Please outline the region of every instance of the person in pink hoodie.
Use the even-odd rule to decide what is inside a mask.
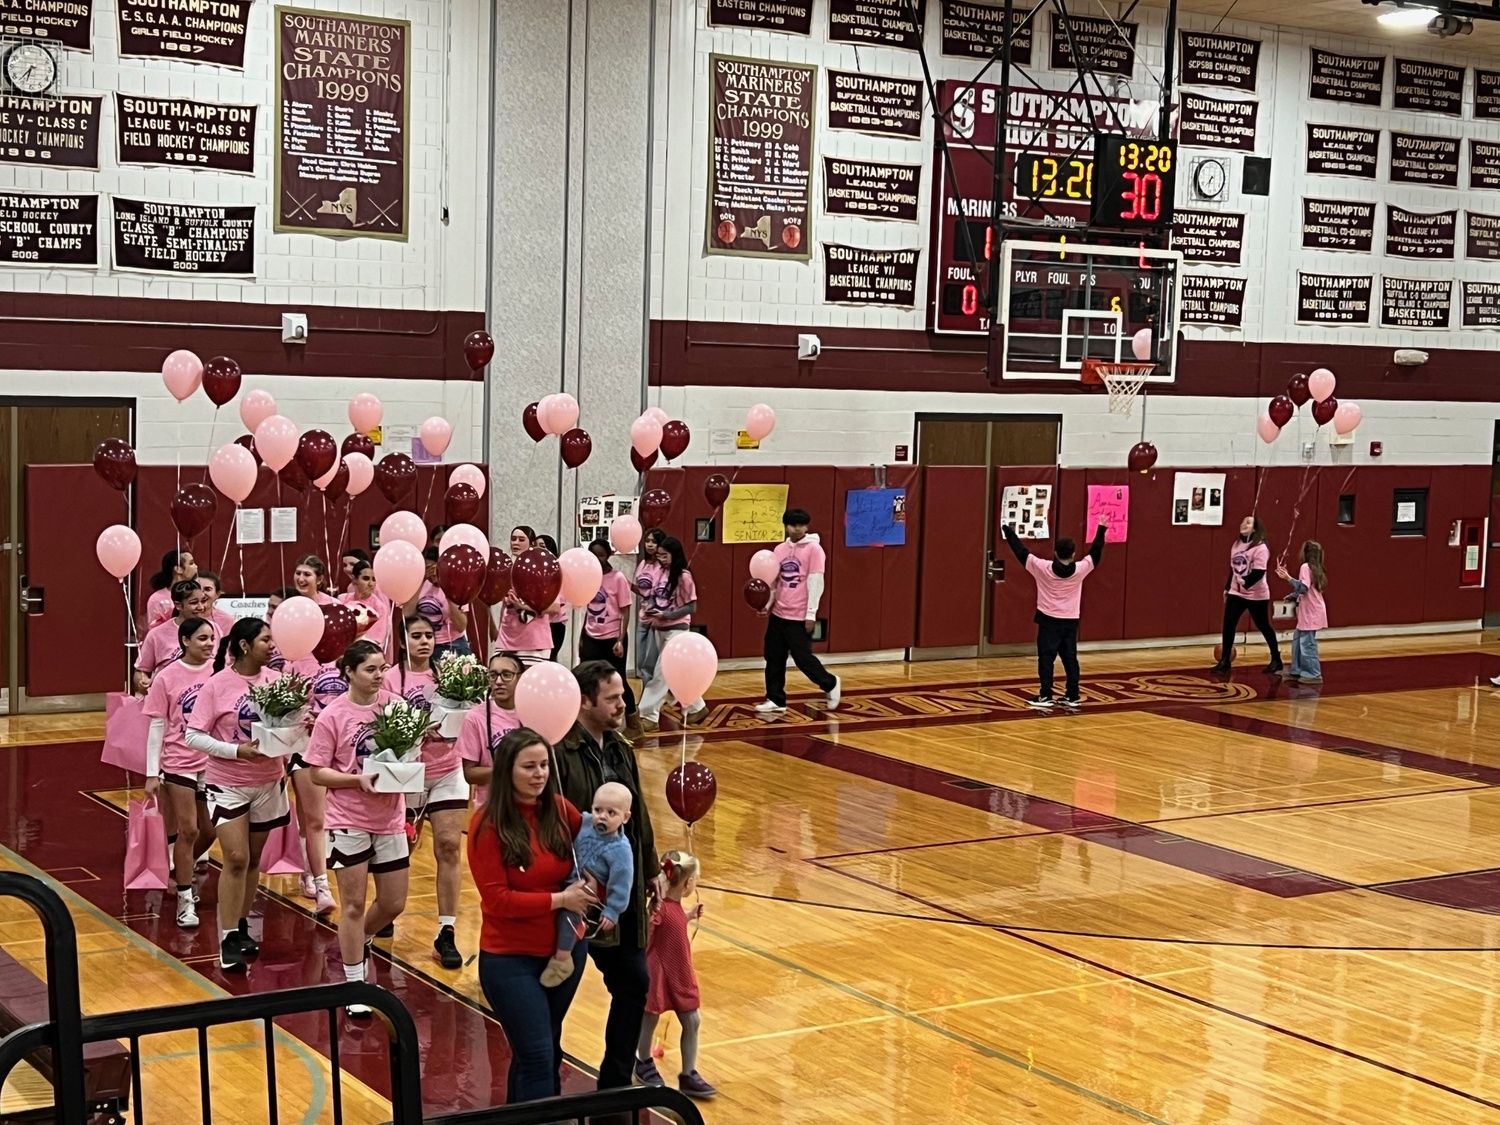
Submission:
[[[789,654],[800,671],[827,696],[826,709],[835,710],[840,703],[841,679],[827,672],[810,647],[824,588],[826,557],[817,534],[808,531],[812,516],[803,509],[788,509],[782,517],[787,538],[772,551],[780,568],[769,607],[760,614],[767,617],[767,629],[764,643],[766,699],[754,709],[762,715],[777,715],[786,711],[786,661]]]
[[[1257,516],[1246,516],[1241,523],[1238,537],[1231,546],[1230,571],[1223,594],[1225,610],[1219,661],[1210,671],[1217,674],[1227,674],[1231,671],[1235,638],[1242,618],[1247,611],[1266,642],[1271,660],[1262,672],[1273,675],[1282,673],[1283,667],[1278,640],[1270,619],[1270,592],[1266,577],[1270,562],[1270,552],[1263,525]]]
[[[1066,679],[1063,706],[1074,712],[1081,706],[1079,679],[1080,669],[1077,654],[1077,638],[1083,583],[1101,561],[1107,522],[1102,516],[1085,558],[1075,561],[1076,546],[1072,538],[1056,539],[1053,560],[1044,560],[1029,552],[1017,536],[1013,524],[1006,524],[1003,529],[1006,540],[1013,553],[1035,580],[1039,693],[1028,704],[1034,708],[1049,712],[1054,705],[1053,689],[1055,660],[1061,657]]]

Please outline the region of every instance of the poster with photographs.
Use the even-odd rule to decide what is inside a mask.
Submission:
[[[0,265],[38,268],[73,267],[97,268],[99,263],[98,223],[99,195],[48,195],[25,193],[0,193]]]
[[[1500,73],[1479,69],[1475,69],[1474,116],[1477,119],[1500,119]]]
[[[1457,117],[1462,115],[1465,70],[1462,68],[1397,57],[1394,61],[1393,109],[1425,112]]]
[[[57,98],[34,98],[0,93],[0,163],[98,171],[102,96],[67,95]]]
[[[253,277],[255,272],[255,206],[199,206],[169,202],[154,202],[113,197],[113,263],[116,270],[160,274],[226,277]]]
[[[1469,144],[1470,155],[1469,164],[1468,187],[1472,190],[1500,190],[1500,144],[1471,138]]]
[[[1360,253],[1368,253],[1372,250],[1375,222],[1375,204],[1371,202],[1304,198],[1301,245],[1305,249],[1313,249]]]
[[[854,215],[875,219],[917,222],[922,165],[854,161],[824,156],[824,209],[827,214]]]
[[[1246,282],[1246,278],[1218,275],[1189,275],[1182,277],[1179,300],[1179,317],[1182,322],[1228,328],[1242,328]]]
[[[1451,306],[1452,279],[1438,279],[1414,279],[1383,276],[1380,327],[1413,330],[1434,330],[1448,328]]]
[[[1239,213],[1177,209],[1174,214],[1172,225],[1172,248],[1183,252],[1185,262],[1221,265],[1237,265],[1241,263],[1244,242],[1245,214]]]
[[[1465,233],[1465,257],[1472,260],[1500,261],[1500,216],[1465,211],[1466,226]]]
[[[710,27],[751,28],[806,36],[811,33],[813,0],[708,0],[708,23]]]
[[[1260,41],[1210,32],[1182,31],[1180,35],[1181,62],[1179,82],[1186,86],[1212,86],[1253,92],[1257,87]]]
[[[1221,526],[1223,522],[1223,500],[1226,474],[1177,472],[1173,479],[1173,495],[1172,522],[1173,526]]]
[[[115,93],[117,154],[119,163],[197,168],[249,175],[254,175],[254,143],[258,107],[251,105],[230,105],[181,99],[147,98]]]
[[[828,70],[828,128],[892,136],[917,138],[921,137],[924,93],[921,81],[833,70]]]
[[[893,47],[916,50],[921,42],[922,28],[913,22],[911,4],[906,0],[829,0],[828,41]],[[925,4],[918,4],[918,19],[925,18]]]
[[[983,61],[999,57],[1004,45],[1004,8],[1001,2],[978,3],[973,0],[940,0],[941,26],[941,52],[944,56],[977,59]],[[1014,64],[1028,66],[1032,64],[1033,29],[1038,23],[1027,5],[1015,5],[1012,11],[1011,59]]]
[[[1411,134],[1391,131],[1390,179],[1392,183],[1405,183],[1457,188],[1458,184],[1459,146],[1458,138]]]
[[[1306,127],[1307,137],[1306,170],[1308,174],[1342,176],[1370,179],[1377,178],[1380,135],[1378,130],[1335,125],[1309,123]]]
[[[1184,92],[1181,99],[1179,143],[1186,146],[1214,148],[1253,152],[1256,146],[1256,126],[1259,104],[1254,101],[1233,101]]]
[[[40,40],[60,48],[87,52],[91,50],[92,0],[5,0],[0,5],[0,37]]]
[[[596,539],[608,538],[610,523],[619,516],[634,514],[637,502],[634,496],[621,497],[611,493],[598,496],[587,496],[580,499],[577,510],[577,518],[579,545],[586,546]]]
[[[1385,253],[1390,256],[1427,259],[1454,259],[1456,254],[1457,211],[1429,213],[1411,212],[1387,203]]]
[[[1298,272],[1298,290],[1297,323],[1326,325],[1369,324],[1371,295],[1373,280],[1372,275],[1329,275]]]
[[[1386,58],[1383,56],[1346,56],[1310,47],[1310,99],[1377,107],[1381,106]]]
[[[170,59],[182,62],[208,64],[243,70],[249,17],[253,6],[252,0],[115,0],[118,28],[118,52],[121,57]]]
[[[915,307],[917,278],[921,253],[919,249],[880,250],[824,243],[823,301],[830,304],[880,305],[907,308]]]
[[[1002,524],[1013,527],[1019,539],[1045,539],[1050,537],[1049,526],[1049,515],[1052,486],[1048,484],[1004,486],[1002,494]]]
[[[1479,282],[1463,281],[1461,285],[1461,327],[1467,329],[1500,329],[1500,282]]]
[[[1073,52],[1074,45],[1089,64],[1092,72],[1116,74],[1129,78],[1133,75],[1138,25],[1132,22],[1119,22],[1109,19],[1080,16],[1069,13],[1065,19],[1056,13],[1051,17],[1051,35],[1050,66],[1052,70],[1077,73]]]

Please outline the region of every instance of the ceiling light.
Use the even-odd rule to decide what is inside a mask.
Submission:
[[[1424,8],[1399,8],[1377,15],[1377,21],[1383,25],[1391,27],[1405,27],[1409,28],[1424,27],[1429,23],[1435,14],[1432,9]]]

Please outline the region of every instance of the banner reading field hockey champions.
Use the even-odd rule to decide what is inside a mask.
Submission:
[[[279,231],[406,240],[408,232],[410,22],[285,8],[276,8],[276,63],[279,85],[277,106],[275,230]]]
[[[811,256],[811,175],[817,67],[720,55],[710,55],[710,159],[707,226],[707,253],[806,260]]]

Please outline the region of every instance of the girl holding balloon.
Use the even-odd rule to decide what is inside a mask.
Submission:
[[[640,727],[635,696],[626,671],[626,655],[631,620],[632,584],[611,562],[612,549],[608,540],[600,538],[590,543],[589,549],[598,561],[603,572],[600,588],[585,609],[584,631],[579,641],[579,661],[605,660],[620,674],[625,691],[627,729],[639,733]]]
[[[210,599],[196,580],[184,580],[173,585],[171,594],[174,610],[172,617],[153,628],[141,642],[134,666],[134,686],[138,694],[146,692],[155,674],[182,656],[178,634],[179,626],[190,617],[208,620],[213,628],[209,612]]]
[[[173,605],[171,589],[177,583],[196,579],[198,570],[194,557],[190,552],[173,550],[165,553],[161,561],[161,569],[150,577],[149,583],[153,592],[147,600],[145,615],[147,628],[153,628],[173,616]]]
[[[387,652],[395,608],[390,599],[378,591],[373,567],[370,562],[356,560],[349,570],[351,585],[349,591],[339,596],[338,601],[348,606],[356,613],[359,623],[358,638],[368,640],[382,647]]]
[[[435,633],[436,643],[433,658],[438,659],[450,652],[467,654],[471,651],[466,634],[468,618],[463,606],[450,600],[437,581],[440,552],[436,546],[424,549],[425,573],[424,581],[416,594],[402,608],[404,616],[419,615],[429,621]]]
[[[552,645],[549,659],[555,662],[565,640],[569,606],[560,598],[553,606],[547,615],[550,630]],[[545,534],[541,534],[536,537],[536,544],[557,558],[560,554],[556,540]]]
[[[553,643],[550,622],[546,612],[538,613],[525,604],[513,588],[506,595],[501,605],[496,643],[500,649],[517,653],[526,658],[534,660],[547,659]],[[518,557],[538,545],[535,532],[528,526],[520,525],[512,529],[509,542],[512,556]]]
[[[661,651],[675,634],[687,631],[697,606],[697,592],[683,546],[677,539],[669,536],[660,541],[656,549],[658,561],[650,573],[651,590],[641,601],[641,620],[649,627],[642,650],[642,674],[646,679],[638,707],[643,730],[648,734],[656,729],[668,688],[658,666]],[[693,726],[707,719],[707,707],[704,699],[700,698],[685,708],[685,721]],[[641,588],[641,577],[638,571],[636,587]]]

